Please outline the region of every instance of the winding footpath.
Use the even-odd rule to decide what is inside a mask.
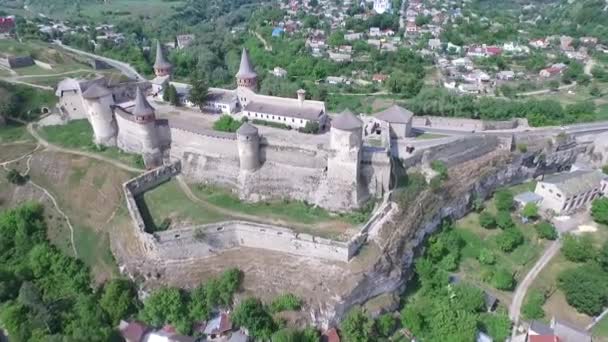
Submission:
[[[82,156],[112,164],[112,165],[129,172],[140,173],[145,171],[144,169],[133,167],[111,158],[103,156],[93,152],[89,152],[66,148],[55,145],[42,138],[36,129],[33,123],[29,123],[27,126],[28,133],[30,133],[37,141],[40,145],[44,146],[47,150],[65,153]]]
[[[514,323],[515,328],[519,322],[520,313],[522,304],[528,290],[530,286],[543,269],[557,253],[561,247],[561,240],[555,240],[545,249],[543,254],[532,268],[518,285],[514,294],[513,300],[509,308],[509,317]]]

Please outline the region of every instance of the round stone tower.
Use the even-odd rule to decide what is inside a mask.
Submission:
[[[82,95],[91,125],[93,129],[96,144],[108,146],[115,146],[116,142],[117,128],[113,113],[112,106],[115,104],[112,93],[106,86],[96,83],[94,83],[85,90]]]
[[[256,170],[260,167],[259,140],[258,128],[246,122],[237,130],[237,142],[240,164],[240,170],[245,171],[252,172]]]
[[[154,164],[160,164],[160,146],[156,126],[155,110],[147,100],[141,88],[137,87],[135,102],[135,105],[131,113],[133,115],[133,119],[138,127],[136,131],[139,136],[143,156],[147,166],[158,166]]]
[[[155,75],[159,77],[166,76],[170,76],[172,71],[172,65],[165,59],[163,50],[159,39],[157,42],[156,57],[154,65],[154,69]]]
[[[237,87],[247,88],[255,92],[257,89],[257,73],[255,72],[251,62],[249,58],[248,51],[243,47],[239,70],[236,75]]]

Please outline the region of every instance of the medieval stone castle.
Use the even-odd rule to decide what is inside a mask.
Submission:
[[[347,211],[359,208],[371,198],[380,197],[390,189],[392,172],[390,147],[372,147],[363,144],[363,121],[348,110],[332,118],[327,115],[324,102],[306,100],[304,90],[298,91],[297,98],[282,98],[257,94],[257,77],[246,50],[243,50],[239,71],[236,75],[237,88],[233,90],[210,88],[208,103],[204,106],[231,115],[282,123],[298,129],[310,122],[317,123],[324,133],[315,135],[264,127],[256,127],[248,122],[243,124],[236,133],[219,132],[200,124],[198,118],[209,114],[198,113],[189,117],[168,114],[160,117],[146,96],[158,97],[170,80],[172,66],[166,61],[159,43],[154,67],[156,78],[150,82],[114,84],[103,78],[89,81],[66,79],[58,85],[57,94],[61,111],[71,119],[88,119],[93,129],[96,145],[115,146],[126,152],[140,154],[149,168],[181,160],[183,174],[189,181],[215,184],[232,188],[243,200],[254,201],[283,198],[306,201],[334,211]],[[392,107],[383,114],[388,120],[378,125],[382,130],[382,138],[389,141],[393,135],[404,136],[411,130],[412,114],[401,107]]]

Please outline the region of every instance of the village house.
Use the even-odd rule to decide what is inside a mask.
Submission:
[[[331,50],[328,54],[330,59],[334,61],[339,63],[350,62],[352,59],[352,57],[350,53],[331,52]]]
[[[344,39],[347,41],[354,41],[359,40],[363,38],[363,34],[361,33],[347,33],[345,34],[344,35]]]
[[[549,43],[547,39],[542,38],[538,39],[530,40],[529,45],[535,48],[542,49],[546,49],[549,45]]]
[[[607,176],[598,171],[577,170],[548,176],[538,182],[535,189],[535,193],[543,197],[540,203],[541,208],[552,211],[557,214],[562,214],[569,213],[586,206],[596,198],[601,196],[602,182]]]
[[[287,75],[287,71],[284,69],[280,67],[275,67],[271,73],[276,77],[283,78],[285,78]]]
[[[428,48],[431,50],[437,50],[441,49],[441,40],[439,39],[429,39],[428,42]]]
[[[233,327],[232,328],[232,323],[227,313],[221,313],[208,321],[203,331],[209,341],[224,340],[231,331]]]
[[[406,23],[406,27],[405,34],[406,36],[410,35],[414,35],[418,33],[419,29],[415,22],[409,21]]]
[[[193,42],[195,38],[195,34],[186,34],[182,35],[178,35],[176,36],[177,46],[178,49],[183,49],[189,47]]]
[[[502,54],[502,49],[498,47],[494,46],[486,46],[484,43],[482,46],[474,45],[469,47],[467,51],[467,56],[470,57],[489,57],[496,56]]]
[[[559,38],[560,44],[560,49],[563,51],[570,51],[574,49],[572,46],[572,44],[574,40],[575,39],[569,36],[562,36]]]
[[[589,46],[595,46],[598,42],[598,38],[592,37],[581,37],[579,40],[582,45]]]
[[[549,67],[541,70],[538,75],[541,77],[547,78],[552,77],[558,75],[560,75],[567,67],[565,64],[561,63],[556,63]]]
[[[538,321],[533,321],[530,325],[527,334],[527,342],[547,342],[551,341],[560,342],[591,342],[592,340],[591,335],[587,332],[571,326],[570,324],[560,321],[553,317],[549,325],[547,325]]]
[[[385,74],[383,74],[377,73],[372,76],[372,81],[376,82],[377,83],[381,83],[385,82],[388,78],[389,76]]]
[[[504,70],[497,73],[496,77],[498,80],[509,81],[514,80],[515,78],[515,72],[508,70]]]
[[[350,84],[349,80],[348,82],[344,77],[331,76],[328,76],[325,81],[326,81],[327,84],[335,85],[346,84]]]
[[[336,328],[331,328],[322,334],[321,338],[321,342],[340,342],[340,338],[338,332]]]
[[[14,29],[15,25],[15,17],[13,16],[0,16],[0,33],[8,33],[10,32]]]

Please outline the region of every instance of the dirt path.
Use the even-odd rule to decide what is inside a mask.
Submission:
[[[266,51],[272,51],[272,47],[266,40],[266,39],[261,36],[258,32],[254,31],[252,31],[257,38],[262,42]]]
[[[65,148],[55,145],[50,143],[40,136],[33,123],[28,123],[27,128],[28,132],[38,141],[38,143],[47,148],[48,150],[53,151],[77,155],[83,156],[105,162],[124,170],[131,172],[138,173],[144,172],[145,170],[127,165],[119,161],[107,157],[101,156],[97,154],[92,152],[88,152]]]
[[[55,89],[54,88],[47,86],[38,85],[22,81],[12,78],[1,77],[0,80],[9,83],[24,85],[40,89],[53,91]]]
[[[10,78],[14,79],[19,80],[30,78],[48,77],[61,76],[68,75],[76,73],[85,72],[93,72],[92,70],[82,69],[76,69],[78,70],[74,70],[61,73],[51,74],[44,74],[24,75],[20,76],[18,75]]]
[[[553,90],[549,89],[540,89],[542,90],[530,91],[531,92],[518,93],[517,96],[531,96],[540,95],[544,94],[549,93]],[[558,89],[559,91],[566,90],[570,89],[576,86],[577,84],[578,83],[574,82],[573,83],[566,85],[559,86]]]
[[[43,192],[51,201],[56,210],[65,220],[67,224],[70,231],[70,236],[71,246],[73,250],[75,257],[79,257],[75,246],[74,235],[74,229],[68,216],[63,212],[54,196],[45,188],[37,184],[32,180],[28,178],[28,183]],[[12,163],[20,161],[25,158],[27,158],[26,164],[27,168],[24,174],[28,176],[31,170],[31,163],[32,155],[39,149],[41,145],[39,143],[34,150],[27,153],[19,157],[9,161],[4,162],[0,164],[7,172],[11,169],[7,166]]]
[[[518,285],[514,294],[512,303],[509,308],[509,316],[514,323],[514,332],[519,320],[522,303],[530,286],[542,270],[558,252],[561,246],[561,240],[556,240],[549,245],[545,250],[543,254],[532,268]]]
[[[589,76],[593,76],[591,71],[595,65],[595,60],[590,58],[585,64],[584,69],[584,73]]]

